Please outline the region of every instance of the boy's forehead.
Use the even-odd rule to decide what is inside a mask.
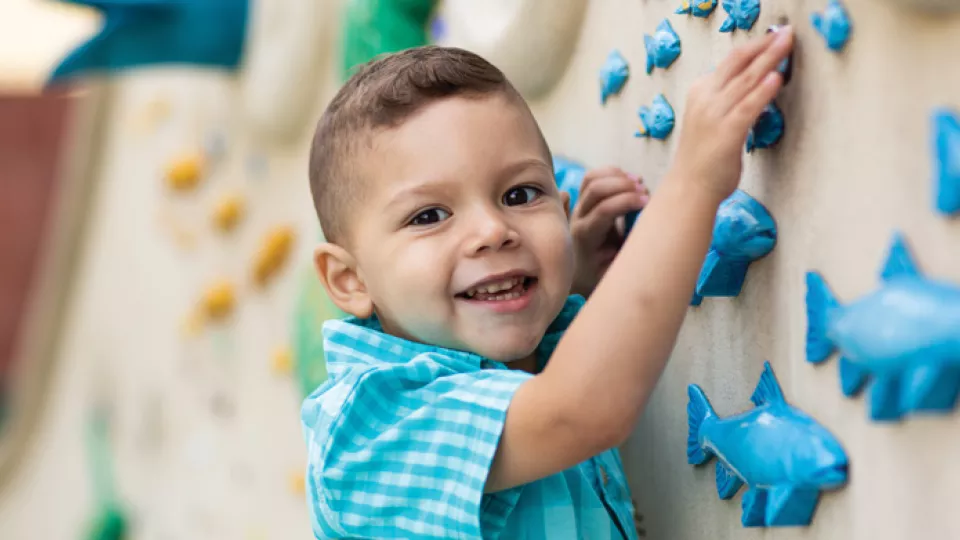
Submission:
[[[437,184],[443,181],[477,179],[527,161],[538,161],[550,167],[550,154],[535,121],[523,104],[501,95],[480,97],[458,97],[443,99],[429,105],[395,128],[381,129],[371,133],[370,145],[365,145],[364,156],[357,156],[365,171],[363,175],[377,192],[414,188],[423,184]]]

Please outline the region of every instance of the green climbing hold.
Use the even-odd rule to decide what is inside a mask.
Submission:
[[[344,81],[352,74],[354,68],[371,60],[380,55],[428,44],[429,40],[431,16],[437,4],[437,0],[348,0],[345,9],[343,31],[341,76]]]

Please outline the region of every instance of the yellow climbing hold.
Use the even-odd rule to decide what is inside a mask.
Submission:
[[[289,346],[283,346],[276,350],[272,358],[272,368],[275,373],[280,374],[286,374],[291,372],[293,367],[292,354]]]
[[[215,206],[213,216],[215,227],[222,232],[228,232],[234,229],[243,216],[245,209],[244,199],[239,194],[227,194],[222,197]]]
[[[295,235],[294,230],[288,226],[280,226],[272,230],[264,237],[254,263],[253,276],[255,283],[259,286],[265,286],[282,268],[288,259]]]
[[[291,491],[296,494],[301,495],[305,494],[305,474],[301,471],[292,472],[289,478],[289,486]]]
[[[199,154],[189,154],[173,161],[168,165],[166,173],[166,179],[169,187],[176,191],[188,191],[194,189],[199,183],[202,175],[203,165],[203,160]]]
[[[233,312],[236,302],[233,284],[226,280],[220,280],[209,287],[205,292],[202,302],[202,311],[206,320],[215,321],[219,321],[225,319]]]

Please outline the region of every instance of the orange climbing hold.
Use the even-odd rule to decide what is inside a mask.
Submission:
[[[233,312],[236,302],[235,292],[232,283],[226,280],[220,280],[209,287],[205,292],[202,303],[202,310],[206,320],[215,321],[219,321],[225,319]]]
[[[227,194],[219,200],[214,209],[213,219],[215,227],[220,231],[225,233],[233,230],[237,225],[245,213],[245,205],[244,200],[239,194]]]
[[[166,175],[167,184],[172,190],[184,192],[195,189],[201,180],[203,169],[203,162],[202,157],[198,154],[189,154],[182,157],[171,162],[167,168]]]
[[[289,226],[280,226],[272,230],[264,237],[254,263],[253,278],[257,286],[265,286],[283,267],[288,259],[295,236],[293,228]]]
[[[276,350],[272,358],[272,368],[275,373],[280,374],[287,374],[291,372],[293,366],[292,353],[289,346],[283,346]]]

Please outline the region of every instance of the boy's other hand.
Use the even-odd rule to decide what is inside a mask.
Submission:
[[[769,33],[738,46],[724,59],[715,71],[699,78],[688,92],[674,166],[679,172],[676,176],[695,184],[721,200],[729,196],[738,186],[742,167],[742,156],[748,132],[762,111],[776,96],[783,83],[781,74],[775,68],[789,53],[793,45],[794,33],[789,25],[776,32]]]
[[[582,180],[578,202],[571,215],[571,232],[574,244],[575,262],[575,272],[572,292],[588,297],[599,282],[621,247],[624,239],[624,215],[629,212],[642,209],[649,200],[649,192],[641,179],[615,167],[608,167],[588,171]]]

